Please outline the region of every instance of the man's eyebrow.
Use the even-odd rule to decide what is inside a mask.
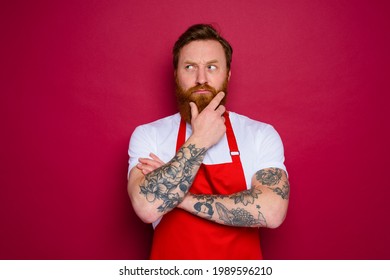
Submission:
[[[189,60],[185,60],[184,63],[185,64],[197,64],[194,62]]]
[[[212,64],[220,62],[216,59],[209,61],[205,64]]]
[[[196,65],[199,63],[190,60],[186,60],[185,59],[184,64],[192,64]],[[214,60],[207,61],[206,64],[211,64],[220,62],[216,59],[212,59]]]

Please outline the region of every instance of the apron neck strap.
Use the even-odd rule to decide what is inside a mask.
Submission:
[[[182,117],[180,123],[179,128],[178,135],[176,143],[176,153],[180,148],[185,142],[186,134],[186,123]]]
[[[231,155],[233,161],[239,160],[240,153],[238,147],[234,133],[232,127],[230,119],[229,114],[227,111],[224,116],[225,118],[226,131],[227,139],[230,151],[230,155]]]

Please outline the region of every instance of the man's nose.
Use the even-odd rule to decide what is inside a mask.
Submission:
[[[205,69],[201,68],[199,68],[197,72],[197,78],[196,83],[200,85],[207,83],[207,77]]]

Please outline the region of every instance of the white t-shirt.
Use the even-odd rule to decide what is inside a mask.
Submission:
[[[233,112],[229,112],[230,119],[237,143],[248,189],[251,187],[252,176],[261,169],[273,167],[282,169],[286,171],[284,163],[284,151],[282,142],[278,133],[271,125],[250,119],[242,115]],[[160,119],[151,123],[139,126],[135,129],[131,137],[128,151],[129,157],[129,171],[137,164],[140,157],[148,158],[151,152],[157,155],[162,161],[167,162],[171,160],[176,153],[176,144],[179,126],[181,118],[179,113]],[[208,149],[205,157],[203,163],[207,165],[232,162],[226,136],[226,134],[217,144]],[[186,140],[191,134],[191,126],[187,123],[186,132]]]

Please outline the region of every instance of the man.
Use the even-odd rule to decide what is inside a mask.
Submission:
[[[131,138],[129,148],[129,169],[128,192],[135,212],[145,223],[152,223],[155,229],[150,259],[262,259],[258,227],[276,228],[282,223],[286,215],[290,188],[284,164],[284,153],[281,139],[272,126],[248,118],[225,109],[228,82],[231,76],[232,47],[211,25],[199,24],[191,27],[180,36],[173,49],[173,57],[179,113],[136,128]]]

